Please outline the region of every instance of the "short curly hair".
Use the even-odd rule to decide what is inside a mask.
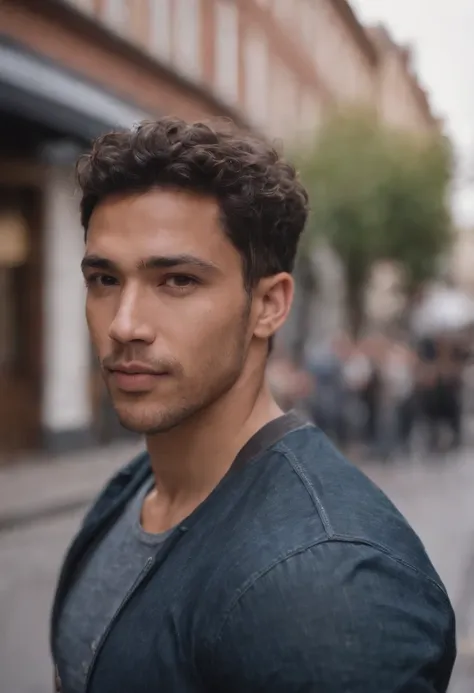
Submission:
[[[292,272],[299,239],[305,225],[308,213],[308,196],[292,165],[283,159],[274,148],[250,135],[238,132],[229,122],[218,121],[213,123],[196,122],[189,124],[179,119],[168,117],[149,122],[145,121],[130,130],[108,133],[94,142],[91,152],[81,157],[77,166],[78,181],[82,191],[81,218],[86,235],[95,206],[111,194],[145,192],[155,187],[183,189],[215,197],[219,206],[225,232],[242,257],[244,282],[247,289],[251,290],[261,278],[283,271]]]

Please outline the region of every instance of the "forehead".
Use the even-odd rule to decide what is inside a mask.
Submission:
[[[191,254],[221,264],[241,261],[238,253],[223,231],[218,203],[214,198],[183,191],[154,189],[142,194],[131,194],[111,196],[98,204],[92,215],[88,229],[86,242],[87,252],[92,252],[118,261],[134,261],[150,255],[162,255]]]

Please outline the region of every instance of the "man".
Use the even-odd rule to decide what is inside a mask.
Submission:
[[[59,581],[52,617],[52,646],[59,688],[65,693],[195,693],[292,693],[308,691],[322,693],[422,693],[446,691],[455,654],[453,613],[445,591],[415,534],[386,498],[362,474],[340,457],[318,429],[278,410],[264,379],[270,341],[287,317],[293,298],[292,266],[307,214],[307,196],[292,167],[270,148],[241,134],[166,119],[100,138],[79,166],[86,245],[82,267],[87,287],[87,321],[114,406],[123,425],[146,436],[147,449],[111,481],[88,514],[66,558]]]

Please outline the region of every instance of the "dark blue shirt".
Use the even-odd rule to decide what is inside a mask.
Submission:
[[[338,453],[319,430],[288,415],[266,425],[240,452],[230,471],[204,503],[176,529],[147,565],[115,614],[96,649],[86,687],[87,693],[159,693],[445,693],[455,658],[455,623],[449,599],[417,536],[383,493]],[[57,624],[66,598],[89,552],[100,551],[101,539],[121,515],[130,498],[151,473],[148,457],[144,453],[111,481],[89,513],[66,558],[58,586],[52,621],[52,657],[57,653]]]

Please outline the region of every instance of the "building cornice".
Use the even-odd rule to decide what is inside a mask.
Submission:
[[[422,86],[417,76],[412,67],[412,50],[410,46],[396,44],[385,25],[380,24],[367,29],[367,34],[371,39],[375,49],[379,55],[379,59],[383,58],[384,53],[391,53],[395,55],[405,73],[406,81],[426,121],[433,129],[442,130],[442,123],[433,112],[427,92]]]
[[[364,27],[359,21],[351,6],[347,0],[329,0],[351,32],[360,49],[364,54],[371,65],[376,66],[378,61],[378,54],[373,44]]]

